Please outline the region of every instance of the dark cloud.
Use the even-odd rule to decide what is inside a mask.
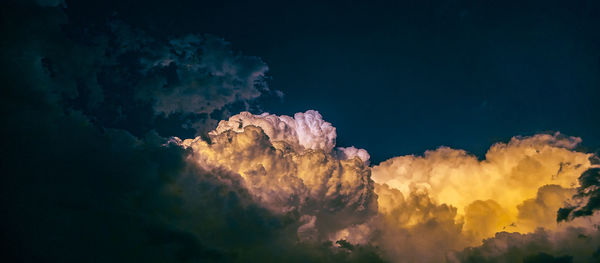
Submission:
[[[577,192],[573,197],[573,203],[565,207],[559,209],[557,215],[557,221],[571,220],[577,217],[588,216],[593,215],[600,207],[600,168],[591,168],[584,172],[579,179],[580,186],[577,188]]]
[[[270,90],[266,82],[267,65],[259,58],[240,54],[232,50],[228,42],[212,35],[189,34],[180,36],[151,37],[142,31],[110,17],[100,24],[71,23],[59,7],[40,7],[33,3],[11,3],[7,4],[5,45],[14,49],[4,51],[12,65],[29,61],[36,75],[30,77],[39,81],[43,78],[48,78],[44,85],[65,107],[83,112],[93,122],[102,126],[128,130],[138,137],[153,129],[163,135],[190,136],[206,132],[216,126],[216,121],[240,110],[255,109],[254,100],[260,96],[277,97],[279,92]],[[30,17],[35,19],[17,19],[17,13],[24,17]]]
[[[267,67],[260,60],[231,53],[222,40],[211,37],[196,37],[174,40],[158,49],[174,56],[167,65],[144,62],[142,49],[151,50],[154,44],[140,40],[132,40],[138,49],[114,47],[114,33],[96,34],[91,38],[84,38],[88,33],[77,33],[60,8],[53,2],[41,7],[33,2],[4,1],[1,13],[3,38],[0,52],[3,87],[0,103],[3,145],[1,149],[1,201],[3,209],[1,228],[5,262],[270,262],[375,261],[379,259],[376,248],[358,245],[349,250],[330,243],[299,242],[296,231],[301,223],[296,214],[275,215],[255,203],[241,184],[239,175],[217,171],[208,172],[187,161],[188,152],[153,130],[156,101],[169,92],[156,90],[170,87],[140,85],[145,82],[169,84],[169,74],[175,74],[175,82],[188,84],[174,85],[173,89],[197,98],[192,101],[167,101],[160,105],[176,104],[171,112],[198,114],[198,109],[189,109],[184,104],[222,101],[204,114],[261,93],[255,86]],[[158,92],[140,100],[136,94],[139,90]],[[199,44],[205,53],[197,54],[185,45]],[[144,129],[131,129],[138,124],[147,125]],[[142,123],[124,124],[142,118]],[[188,67],[198,67],[193,75]],[[201,85],[204,80],[214,86]],[[252,96],[240,95],[250,91]]]
[[[570,256],[555,257],[545,253],[539,253],[539,254],[526,257],[523,261],[525,263],[539,263],[543,262],[552,263],[571,263],[572,261],[572,257]]]
[[[135,86],[135,97],[140,100],[150,102],[156,114],[168,115],[176,113],[191,114],[209,114],[237,101],[247,102],[260,96],[262,92],[269,91],[265,81],[265,77],[268,67],[260,58],[240,55],[233,52],[227,42],[215,36],[192,34],[177,38],[170,38],[163,41],[149,37],[143,32],[136,30],[121,22],[111,22],[108,27],[114,38],[112,50],[114,56],[121,58],[128,55],[136,58],[138,68],[136,73],[141,75]]]
[[[496,233],[495,237],[485,240],[481,246],[477,247],[468,248],[461,252],[451,256],[449,261],[462,262],[598,262],[600,258],[598,253],[600,236],[596,230],[591,232],[581,228],[567,228],[562,231],[555,232],[539,229],[533,233],[526,234],[502,232]]]

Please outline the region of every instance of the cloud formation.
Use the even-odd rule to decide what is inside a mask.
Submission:
[[[530,233],[541,227],[550,233],[560,227],[556,222],[556,213],[573,195],[579,176],[593,166],[589,159],[594,155],[573,151],[581,139],[556,134],[540,134],[530,137],[514,137],[507,143],[499,143],[492,146],[482,161],[464,151],[442,147],[433,151],[427,151],[424,156],[403,156],[393,158],[373,167],[372,177],[375,182],[380,214],[384,215],[380,228],[387,229],[402,229],[406,234],[384,234],[380,245],[384,247],[400,243],[421,244],[416,248],[404,249],[400,246],[393,245],[385,250],[393,258],[402,255],[413,255],[415,261],[437,262],[451,259],[451,251],[459,251],[470,246],[480,246],[482,241],[504,232]]]
[[[235,102],[247,102],[260,96],[262,92],[269,90],[264,79],[269,67],[260,58],[238,54],[233,52],[225,40],[209,35],[190,34],[180,38],[174,38],[167,41],[158,41],[132,29],[126,25],[114,22],[110,27],[116,36],[116,41],[119,45],[118,54],[122,54],[134,52],[139,54],[140,71],[142,78],[136,86],[136,98],[142,100],[151,102],[156,114],[170,115],[175,113],[192,114],[209,114]]]
[[[557,185],[564,188],[571,188],[576,185],[578,177],[592,165],[589,160],[590,154],[576,152],[571,150],[580,139],[571,137],[562,138],[559,133],[552,135],[542,134],[531,137],[520,138],[516,137],[506,144],[500,143],[492,146],[486,155],[486,159],[481,161],[461,150],[456,150],[444,147],[431,151],[426,152],[423,157],[407,156],[392,158],[373,168],[373,178],[379,183],[385,183],[400,190],[406,194],[411,187],[422,188],[428,190],[434,198],[453,205],[463,212],[474,200],[493,200],[506,206],[510,213],[516,215],[517,205],[527,198],[534,197],[540,187],[548,184]]]
[[[264,114],[256,116],[246,112],[232,117],[229,121],[221,121],[216,130],[210,133],[210,143],[200,137],[180,141],[181,145],[193,151],[189,158],[203,168],[210,171],[223,170],[240,175],[246,187],[258,203],[277,214],[298,213],[304,224],[298,230],[301,236],[318,240],[332,232],[365,220],[378,210],[369,168],[360,158],[340,159],[331,151],[335,142],[335,130],[330,123],[323,121],[317,111],[296,114],[294,118]]]
[[[267,113],[258,115],[254,115],[248,112],[243,112],[233,116],[226,121],[220,121],[216,129],[208,134],[216,135],[229,130],[240,132],[250,125],[260,127],[265,133],[271,141],[281,141],[285,142],[298,151],[302,151],[305,149],[320,149],[328,152],[332,150],[335,145],[336,131],[332,124],[323,120],[321,115],[316,111],[310,110],[304,113],[296,113],[293,118],[288,116],[278,116]]]
[[[364,159],[349,160],[335,148],[335,128],[314,110],[291,117],[267,114],[255,115],[245,112],[220,122],[207,141],[199,137],[178,142],[193,151],[191,159],[206,169],[224,170],[240,175],[246,187],[258,204],[280,215],[293,210],[299,214],[300,225],[297,232],[300,239],[339,241],[380,247],[383,257],[391,261],[410,262],[470,261],[472,251],[482,251],[493,242],[504,242],[511,246],[521,246],[540,233],[562,238],[572,231],[591,234],[595,231],[591,225],[571,222],[561,225],[556,222],[557,211],[575,195],[578,178],[594,167],[590,159],[593,155],[572,150],[581,142],[581,138],[565,136],[559,133],[512,138],[508,143],[497,143],[490,148],[483,161],[463,151],[444,147],[426,152],[424,156],[402,156],[393,158],[373,167],[371,175]],[[532,260],[560,255],[560,250],[549,247],[544,249],[524,250],[512,258]],[[593,251],[579,255],[565,254],[571,259],[590,258]],[[377,194],[377,203],[358,198]],[[485,257],[491,258],[508,256],[509,250]],[[527,237],[523,239],[505,238],[506,236]],[[365,214],[365,206],[375,210]],[[505,241],[493,241],[501,238]]]
[[[8,139],[0,149],[2,158],[1,195],[0,202],[5,212],[0,227],[6,262],[84,262],[89,261],[112,262],[215,262],[312,261],[361,262],[378,260],[377,250],[367,245],[342,248],[331,242],[310,242],[313,230],[326,222],[328,213],[318,211],[306,216],[293,212],[279,213],[260,203],[239,173],[227,170],[202,167],[190,159],[194,154],[151,130],[133,130],[142,135],[133,135],[132,126],[120,127],[113,122],[119,118],[132,121],[155,113],[152,105],[134,100],[137,78],[125,77],[138,71],[138,55],[125,53],[115,59],[107,58],[105,52],[114,49],[95,40],[83,43],[67,37],[67,19],[60,8],[40,7],[34,2],[8,1],[0,8],[3,21],[0,25],[7,36],[0,51],[4,95],[0,99],[2,129],[0,135]],[[368,181],[362,186],[351,187],[341,175],[356,176],[355,180],[368,177],[368,167],[352,161],[344,163],[329,159],[331,154],[322,152],[300,158],[304,164],[296,163],[289,157],[289,165],[310,165],[312,161],[325,163],[340,174],[330,176],[347,187],[339,191],[339,195],[356,201],[352,204],[345,199],[311,200],[319,205],[335,209],[339,213],[353,213],[364,203],[366,215],[375,199]],[[271,157],[266,139],[263,144],[247,145],[246,149],[264,150],[265,158]],[[263,133],[257,128],[239,136],[240,140],[248,139]],[[352,191],[364,191],[363,203],[352,195]],[[122,109],[122,115],[106,113],[113,109]],[[126,63],[125,57],[135,57],[134,62]],[[232,156],[244,153],[232,152]]]
[[[99,29],[86,30],[70,24],[61,7],[62,1],[8,1],[0,11],[5,39],[0,54],[5,93],[0,98],[2,147],[1,202],[5,212],[0,225],[7,259],[22,262],[260,262],[264,261],[319,262],[590,262],[599,261],[598,165],[593,154],[575,151],[582,139],[558,133],[519,137],[493,145],[482,160],[461,150],[442,147],[419,156],[399,156],[371,167],[367,150],[336,146],[337,129],[314,110],[289,116],[243,112],[212,126],[211,115],[269,92],[263,79],[268,67],[259,59],[234,53],[222,39],[197,34],[158,40],[122,23],[112,22]],[[159,118],[178,124],[196,122],[200,135],[183,140],[154,131]],[[78,36],[72,32],[92,32],[94,37]],[[185,115],[198,115],[191,119],[177,119]]]
[[[334,149],[337,135],[335,127],[330,123],[323,120],[321,115],[316,110],[309,110],[304,113],[296,113],[293,118],[285,115],[279,116],[267,113],[258,115],[254,115],[248,112],[243,112],[233,116],[226,121],[220,121],[217,127],[214,131],[209,132],[210,135],[216,135],[229,130],[240,132],[250,125],[260,127],[272,142],[282,141],[286,143],[297,152],[303,152],[308,149],[314,150],[319,149],[328,153],[332,152],[340,159],[348,160],[357,157],[363,161],[368,163],[370,156],[366,150],[353,147],[338,147]]]
[[[541,134],[530,137],[516,137],[507,143],[499,143],[492,146],[488,151],[483,161],[479,161],[476,157],[461,150],[456,150],[445,147],[432,151],[427,151],[424,156],[405,156],[392,158],[373,168],[373,179],[379,183],[385,183],[400,190],[406,194],[411,187],[427,189],[436,199],[453,205],[462,211],[475,200],[493,200],[506,206],[511,214],[516,215],[518,204],[527,198],[534,197],[539,188],[544,185],[551,184],[567,188],[571,188],[576,185],[578,177],[592,165],[589,160],[590,154],[571,151],[581,139],[573,137],[565,137],[558,133],[553,135]]]
[[[68,17],[56,7],[38,7],[35,3],[10,1],[6,4],[12,10],[27,8],[36,12],[38,19],[13,19],[15,15],[7,14],[11,28],[5,28],[11,39],[5,43],[7,60],[18,67],[30,66],[31,78],[37,81],[45,79],[44,86],[39,92],[52,93],[56,100],[68,107],[94,117],[90,120],[103,126],[128,130],[138,136],[154,129],[163,135],[180,135],[211,130],[216,122],[213,118],[220,119],[229,115],[229,110],[237,111],[250,108],[254,100],[262,95],[279,96],[269,89],[265,79],[269,67],[258,57],[244,55],[232,49],[228,42],[212,35],[190,34],[178,37],[156,37],[117,20],[110,20],[99,26],[81,26],[69,23]]]
[[[512,232],[514,233],[504,232],[496,233],[494,237],[484,240],[481,246],[468,248],[461,252],[454,254],[449,258],[449,262],[598,262],[600,255],[597,251],[600,243],[600,236],[597,227],[593,226],[598,224],[598,214],[594,216],[569,225],[560,225],[559,228],[552,231],[544,228],[539,228],[532,232],[524,233]]]
[[[573,196],[573,200],[559,210],[557,218],[558,221],[567,221],[579,217],[583,217],[592,215],[600,209],[600,168],[592,168],[583,173],[579,179],[579,186],[577,189],[577,193]]]

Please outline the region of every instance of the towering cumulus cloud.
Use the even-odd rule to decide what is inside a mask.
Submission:
[[[555,211],[562,205],[565,198],[572,196],[572,188],[577,185],[577,178],[591,166],[588,154],[571,151],[581,139],[572,137],[564,137],[559,134],[549,135],[544,134],[526,138],[514,138],[506,144],[500,143],[491,147],[486,155],[486,159],[481,161],[463,151],[443,147],[436,150],[426,152],[423,157],[407,156],[392,158],[373,168],[373,178],[377,182],[399,190],[406,196],[412,191],[427,191],[432,198],[457,208],[459,214],[464,216],[466,230],[471,230],[479,238],[504,229],[520,231],[533,231],[538,224],[530,225],[527,220],[539,221],[545,218],[540,205]],[[487,225],[483,230],[481,225]]]
[[[556,222],[557,210],[573,197],[580,175],[593,166],[589,159],[592,155],[571,150],[580,142],[579,138],[563,136],[557,133],[553,135],[543,134],[527,137],[516,137],[507,143],[499,143],[491,146],[483,162],[463,151],[442,147],[433,151],[427,151],[424,156],[403,156],[393,158],[373,167],[372,175],[376,185],[380,213],[382,217],[378,227],[394,230],[376,238],[382,238],[381,244],[392,256],[413,255],[415,261],[456,261],[460,260],[450,251],[481,245],[482,240],[489,239],[483,243],[483,247],[469,250],[462,255],[464,260],[486,261],[505,257],[508,261],[519,260],[541,253],[552,256],[563,253],[574,257],[576,261],[583,262],[592,258],[595,250],[589,250],[584,253],[566,248],[555,249],[573,235],[572,227],[579,226],[578,232],[597,235],[592,223],[572,222],[562,225]],[[477,254],[475,258],[471,253],[483,253],[484,249],[493,249],[489,246],[496,246],[495,255]],[[514,255],[509,255],[513,246],[522,250]],[[513,237],[509,232],[532,233]],[[536,246],[534,242],[553,243],[553,245]]]
[[[339,158],[334,150],[336,134],[335,128],[329,123],[324,121],[317,111],[308,111],[304,113],[297,113],[294,117],[269,115],[270,114],[253,115],[247,112],[232,117],[227,121],[221,121],[216,130],[210,132],[210,143],[199,137],[185,140],[179,144],[194,151],[189,158],[203,168],[210,171],[224,170],[240,175],[246,187],[258,203],[277,214],[298,213],[304,223],[298,230],[298,234],[301,239],[322,239],[332,232],[354,224],[360,223],[376,213],[377,207],[369,168],[362,159],[352,156],[346,156]]]
[[[508,143],[497,143],[490,148],[483,161],[463,151],[444,147],[427,152],[422,156],[402,156],[393,158],[369,169],[357,148],[335,148],[336,130],[315,111],[308,111],[291,117],[267,114],[255,115],[245,112],[220,122],[217,128],[209,133],[209,141],[199,138],[174,141],[192,151],[189,160],[210,171],[226,171],[239,175],[244,186],[258,204],[277,214],[297,213],[299,222],[296,235],[302,240],[343,240],[341,247],[351,244],[373,245],[380,248],[381,255],[390,261],[409,262],[445,262],[500,260],[516,261],[529,260],[566,259],[584,262],[594,258],[594,245],[561,247],[562,242],[583,243],[572,239],[576,237],[587,237],[597,245],[596,216],[562,223],[557,223],[557,211],[570,202],[579,185],[578,180],[583,175],[588,177],[594,166],[590,160],[594,155],[572,150],[581,142],[581,138],[565,136],[559,133],[512,138]]]
[[[339,160],[330,149],[312,148],[302,151],[284,147],[285,142],[271,142],[259,127],[249,128],[242,133],[226,132],[212,138],[213,143],[184,148],[160,135],[169,132],[157,124],[166,119],[177,127],[188,121],[175,115],[202,115],[209,118],[237,103],[252,103],[248,100],[268,92],[260,81],[267,68],[259,59],[231,52],[222,40],[206,36],[154,39],[124,25],[111,23],[96,27],[70,24],[60,1],[43,1],[42,7],[33,1],[9,1],[1,2],[0,27],[4,35],[0,51],[3,94],[0,98],[1,137],[6,138],[1,148],[0,203],[4,211],[0,226],[4,262],[270,262],[373,261],[378,259],[375,249],[368,246],[352,246],[352,250],[336,246],[331,242],[314,242],[330,232],[362,220],[376,213],[376,200],[368,166],[358,159]],[[197,129],[213,130],[209,122],[198,122],[205,125]]]
[[[332,150],[335,145],[336,133],[336,129],[328,122],[324,121],[319,113],[313,110],[310,110],[305,113],[295,113],[294,118],[287,116],[278,116],[265,113],[258,115],[253,115],[248,112],[243,112],[237,115],[233,116],[227,121],[221,121],[215,131],[210,132],[211,135],[216,135],[228,130],[239,132],[243,131],[245,127],[250,125],[259,127],[264,131],[271,141],[284,141],[298,151],[302,151],[305,149],[321,149],[328,152]]]
[[[3,213],[0,226],[5,262],[458,262],[600,262],[600,246],[600,166],[596,155],[576,151],[582,139],[555,133],[513,138],[493,145],[482,160],[462,150],[441,147],[418,155],[398,156],[371,167],[368,152],[361,148],[336,146],[337,130],[314,109],[288,116],[244,112],[231,116],[230,111],[250,110],[254,99],[271,93],[264,80],[268,67],[258,58],[235,53],[223,39],[195,34],[162,38],[153,37],[122,22],[111,21],[101,25],[72,25],[65,13],[66,1],[8,1],[0,9],[0,27],[5,36],[0,51],[3,94],[0,98],[1,123],[0,198]],[[182,137],[178,129],[194,130]]]
[[[246,126],[253,125],[261,128],[269,137],[271,141],[284,141],[296,151],[302,152],[306,149],[321,149],[327,152],[332,151],[336,143],[336,129],[330,123],[323,120],[321,115],[316,111],[310,110],[304,113],[296,113],[293,118],[289,116],[278,116],[265,113],[258,115],[253,115],[248,112],[243,112],[237,115],[233,116],[227,121],[221,121],[216,129],[209,134],[216,135],[228,130],[238,131],[243,131]],[[367,151],[363,149],[359,149],[353,147],[337,147],[333,153],[342,159],[351,159],[358,157],[366,163],[370,157]]]

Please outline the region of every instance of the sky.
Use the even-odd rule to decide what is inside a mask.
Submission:
[[[318,110],[340,129],[338,144],[368,148],[376,163],[399,154],[422,154],[425,150],[444,145],[464,149],[482,156],[488,147],[498,141],[507,141],[511,136],[556,131],[583,138],[585,147],[594,152],[600,148],[597,99],[600,95],[600,42],[598,4],[594,1],[579,1],[572,3],[561,1],[505,1],[497,2],[463,1],[289,1],[283,3],[279,1],[179,1],[169,6],[160,1],[146,1],[142,4],[128,1],[98,1],[95,5],[87,2],[69,4],[66,12],[80,23],[99,23],[111,15],[159,37],[197,32],[213,34],[230,41],[234,49],[259,57],[269,66],[269,85],[285,94],[283,102],[272,100],[262,104],[262,111],[290,115],[310,109]],[[392,131],[395,136],[364,136],[381,130]]]
[[[600,5],[593,1],[502,1],[338,1],[125,1],[7,0],[0,7],[1,138],[0,161],[1,244],[5,249],[4,262],[532,262],[600,262],[600,125],[598,121],[600,90]]]

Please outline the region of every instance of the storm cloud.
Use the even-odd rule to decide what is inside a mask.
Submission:
[[[257,98],[282,95],[268,86],[268,66],[260,58],[241,54],[219,37],[197,33],[160,38],[117,19],[86,26],[69,23],[64,1],[7,1],[1,10],[2,45],[0,49],[2,84],[0,103],[3,142],[1,158],[2,243],[7,262],[392,262],[589,262],[599,260],[598,165],[595,154],[578,151],[582,139],[557,133],[520,136],[492,145],[483,159],[457,149],[442,147],[417,155],[398,156],[371,167],[367,149],[337,146],[338,130],[315,109],[287,116],[261,112]],[[388,131],[381,136],[394,136]]]
[[[104,53],[113,49],[105,38],[86,43],[69,37],[64,26],[68,21],[61,9],[24,2],[8,2],[2,11],[4,39],[2,51],[3,93],[1,107],[4,138],[10,138],[2,146],[2,206],[6,213],[2,220],[2,243],[7,252],[5,260],[23,262],[79,262],[83,261],[118,262],[144,261],[149,262],[203,262],[276,261],[295,259],[302,261],[347,261],[377,258],[376,249],[365,247],[341,248],[330,243],[317,242],[303,243],[298,239],[298,229],[309,221],[294,213],[274,213],[256,202],[239,175],[228,171],[208,170],[188,160],[191,152],[170,141],[153,130],[132,129],[117,122],[141,115],[148,116],[170,112],[160,107],[161,101],[142,101],[135,105],[137,92],[160,88],[137,85],[114,85],[105,79],[145,82],[149,78],[162,78],[159,71],[168,65],[158,64],[130,71],[121,59]],[[222,104],[204,108],[207,112],[260,94],[256,81],[267,67],[253,58],[245,58],[225,50],[222,40],[206,38],[215,42],[205,49],[211,54],[199,67],[176,50],[174,60],[182,61],[183,75],[190,74],[186,66],[198,67],[195,77],[196,86],[184,85],[189,96],[201,96],[207,102],[221,99]],[[206,47],[204,43],[197,43],[177,41],[170,45],[195,44],[194,48]],[[198,113],[198,108],[190,109],[183,107],[172,111]],[[215,83],[202,84],[201,78],[213,78]],[[121,115],[109,114],[111,109],[121,109]],[[159,45],[156,55],[169,49]],[[181,106],[192,101],[171,101]],[[133,79],[126,78],[128,74],[141,74]],[[132,64],[141,65],[139,55]]]

